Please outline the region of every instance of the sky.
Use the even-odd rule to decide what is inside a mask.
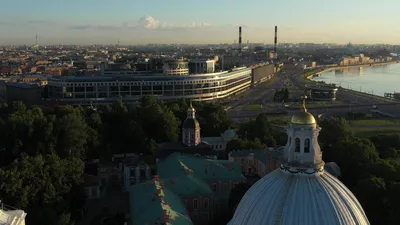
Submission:
[[[283,43],[337,43],[372,44],[377,43],[400,44],[400,16],[398,12],[400,1],[396,0],[260,0],[203,0],[199,1],[191,0],[0,0],[6,2],[0,6],[0,45],[17,44],[35,45],[35,37],[37,32],[39,44],[116,44],[120,40],[120,45],[131,44],[165,43],[206,44],[233,43],[238,40],[238,26],[242,26],[242,37],[244,43],[248,41],[252,43],[273,43],[274,35],[274,26],[278,25],[278,42]]]

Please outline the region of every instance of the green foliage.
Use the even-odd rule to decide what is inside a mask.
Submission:
[[[284,88],[277,90],[274,95],[273,101],[276,102],[288,101],[289,99],[289,93],[290,95],[288,88]]]
[[[340,167],[342,176],[340,178],[345,185],[352,190],[362,205],[372,225],[373,224],[399,224],[400,218],[400,207],[398,204],[400,186],[398,182],[400,179],[400,161],[399,157],[400,141],[400,134],[379,135],[371,137],[367,139],[355,137],[348,123],[342,119],[328,119],[320,122],[319,124],[322,128],[319,136],[319,140],[324,151],[324,161],[335,161]]]
[[[247,140],[249,139],[244,140],[240,139],[232,140],[231,141],[227,143],[226,150],[226,152],[229,152],[234,150],[253,149],[262,150],[266,148],[266,146],[257,138],[253,139],[255,140]]]
[[[270,123],[268,120],[267,116],[265,114],[261,114],[254,120],[252,120],[247,123],[241,125],[240,129],[239,130],[239,135],[244,138],[247,139],[253,140],[258,139],[263,143],[264,143],[268,146],[276,146],[277,142],[275,137],[273,136],[279,132],[274,132]]]
[[[229,200],[228,204],[231,215],[235,212],[237,206],[242,198],[246,192],[250,189],[251,185],[250,185],[246,183],[241,183],[232,189],[229,195]]]
[[[330,119],[320,121],[318,126],[322,127],[322,129],[319,135],[319,140],[322,145],[324,149],[331,146],[336,143],[340,140],[348,140],[348,139],[353,137],[353,133],[349,124],[347,121],[341,118],[330,118]]]
[[[158,101],[153,97],[144,97],[140,106],[127,106],[121,101],[97,109],[80,107],[64,106],[42,108],[36,106],[28,108],[22,103],[18,102],[12,105],[0,104],[0,164],[0,192],[1,200],[7,204],[20,208],[28,212],[27,224],[49,224],[70,225],[74,224],[69,213],[80,209],[84,203],[83,190],[81,183],[84,165],[82,160],[109,156],[114,153],[135,153],[152,154],[156,148],[158,143],[179,141],[180,129],[180,122],[185,119],[188,102],[183,99],[179,102],[168,105]],[[195,103],[198,119],[202,127],[202,136],[218,136],[226,129],[231,126],[231,121],[226,112],[221,106],[208,103]],[[257,141],[254,145],[262,145]]]

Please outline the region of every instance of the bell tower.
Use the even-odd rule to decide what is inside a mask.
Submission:
[[[305,101],[307,97],[304,95],[302,107],[299,112],[293,116],[290,124],[286,127],[286,131],[288,135],[288,141],[285,147],[284,154],[284,163],[281,165],[287,168],[294,167],[298,169],[308,169],[315,170],[322,173],[323,169],[324,163],[322,159],[322,152],[318,143],[318,136],[321,129],[317,124],[313,115],[308,112],[306,108]]]
[[[201,142],[200,135],[200,126],[198,121],[197,120],[195,115],[196,111],[192,105],[192,102],[190,102],[190,106],[187,110],[187,117],[184,122],[182,126],[182,143],[187,146],[196,146]]]

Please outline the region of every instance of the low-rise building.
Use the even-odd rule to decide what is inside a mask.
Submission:
[[[6,94],[7,102],[13,103],[11,102],[21,101],[28,105],[39,104],[43,98],[43,94],[44,88],[38,85],[33,85],[25,83],[17,83],[7,82],[6,85]]]
[[[227,144],[229,141],[238,139],[238,136],[234,130],[229,128],[229,129],[224,132],[221,136],[217,137],[202,137],[201,141],[212,147],[213,150],[220,151],[225,151]]]
[[[84,174],[83,176],[85,197],[88,199],[99,199],[101,195],[101,184],[100,179],[96,176],[88,174]]]
[[[157,164],[158,175],[152,180],[130,187],[131,203],[131,216],[133,224],[148,224],[164,222],[168,222],[172,224],[208,224],[217,212],[227,209],[230,191],[237,185],[246,181],[240,170],[239,164],[226,160],[216,160],[206,159],[199,156],[187,155],[179,153],[173,153],[164,160]],[[153,211],[154,207],[164,209],[162,210]]]
[[[8,206],[4,204],[0,201],[0,224],[5,225],[25,225],[25,220],[27,213],[26,214],[23,210],[19,210],[12,207]]]

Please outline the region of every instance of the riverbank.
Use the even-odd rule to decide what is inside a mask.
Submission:
[[[322,74],[333,70],[344,69],[349,68],[370,67],[386,65],[395,64],[399,63],[400,62],[396,60],[396,61],[385,62],[381,63],[365,64],[346,66],[338,66],[322,69],[318,69],[311,71],[306,72],[302,74],[301,78],[302,80],[314,85],[319,85],[332,87],[333,86],[338,87],[339,91],[346,92],[348,92],[352,94],[357,96],[369,98],[388,103],[399,102],[396,100],[390,99],[379,95],[375,95],[370,93],[357,91],[356,90],[340,87],[336,85],[332,84],[328,84],[320,81],[315,81],[311,79],[317,74],[322,76]]]
[[[314,73],[311,75],[307,75],[306,79],[311,79],[315,74],[319,74],[321,75],[324,73],[334,70],[343,69],[354,68],[358,68],[363,67],[361,68],[368,67],[378,66],[394,64],[400,63],[400,61],[395,60],[393,61],[387,62],[383,62],[367,64],[363,64],[344,66],[337,66],[326,68]]]

